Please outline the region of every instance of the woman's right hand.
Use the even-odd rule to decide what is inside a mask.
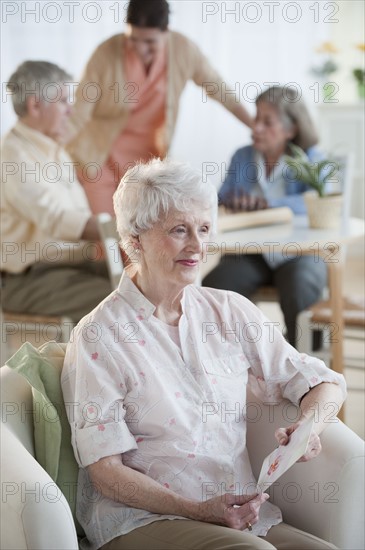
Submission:
[[[122,461],[122,455],[113,455],[101,459],[87,467],[91,482],[103,496],[131,507],[149,511],[153,513],[177,515],[191,519],[225,526],[239,530],[244,530],[257,523],[261,504],[270,497],[266,493],[246,495],[235,495],[229,492],[202,502],[181,496],[144,474],[124,465]]]
[[[222,495],[199,503],[199,510],[197,520],[226,526],[238,530],[244,530],[248,528],[250,524],[253,525],[258,522],[260,506],[270,497],[267,493],[256,494],[252,495],[234,495],[230,493],[226,493]]]
[[[241,191],[237,191],[237,192],[226,198],[222,203],[227,209],[235,213],[238,212],[242,212],[253,211],[257,210],[266,209],[268,206],[266,199],[262,197],[258,197],[254,195],[248,194]]]

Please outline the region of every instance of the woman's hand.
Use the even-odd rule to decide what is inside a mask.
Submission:
[[[199,510],[197,520],[226,526],[238,530],[244,530],[257,523],[259,515],[259,511],[261,504],[269,498],[269,495],[265,493],[250,495],[234,495],[230,493],[226,493],[220,496],[210,499],[199,504]]]
[[[269,497],[267,493],[248,495],[235,495],[231,493],[226,493],[220,496],[212,498],[203,502],[189,499],[179,495],[144,474],[124,465],[122,461],[122,455],[113,455],[102,459],[86,467],[91,481],[102,495],[125,505],[159,514],[170,514],[185,517],[190,519],[222,525],[241,530],[248,529],[257,522],[260,507]]]
[[[308,461],[315,457],[320,453],[322,449],[320,439],[316,433],[312,431],[308,442],[307,449],[304,455],[299,458],[297,462],[303,462]],[[289,442],[291,434],[302,424],[298,422],[286,428],[280,428],[275,431],[275,436],[280,445],[285,445]]]
[[[237,190],[237,192],[226,198],[223,204],[225,207],[233,212],[252,211],[266,209],[268,206],[267,202],[264,198],[253,195],[247,193],[241,192]]]

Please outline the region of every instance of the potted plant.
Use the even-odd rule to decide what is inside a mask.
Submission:
[[[365,99],[365,72],[364,67],[358,67],[354,69],[353,69],[352,73],[357,83],[358,95],[359,99]],[[361,44],[357,44],[356,47],[363,54],[365,51],[365,44],[363,43]]]
[[[353,70],[353,75],[355,78],[357,82],[358,92],[358,97],[361,99],[365,99],[365,70],[358,68]]]
[[[335,181],[331,178],[338,172],[340,167],[338,162],[330,158],[324,159],[318,162],[312,163],[301,148],[292,144],[290,147],[292,155],[285,155],[285,161],[292,171],[295,178],[313,189],[304,193],[304,199],[306,206],[310,227],[315,228],[333,228],[338,227],[341,217],[343,198],[342,193],[338,192],[328,192],[329,183]]]
[[[319,79],[319,83],[324,101],[331,99],[334,89],[332,83],[328,81],[331,75],[338,70],[338,66],[333,57],[338,51],[336,47],[330,42],[325,42],[316,48],[316,52],[320,54],[321,62],[313,67],[311,69],[311,74]]]

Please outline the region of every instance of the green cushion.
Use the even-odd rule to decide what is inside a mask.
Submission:
[[[47,472],[58,486],[68,501],[74,518],[78,535],[84,537],[84,533],[75,516],[78,467],[71,443],[71,432],[64,403],[60,380],[66,345],[49,342],[37,349],[27,342],[7,361],[7,365],[26,379],[32,387],[33,403],[35,458]]]

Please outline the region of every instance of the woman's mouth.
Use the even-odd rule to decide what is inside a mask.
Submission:
[[[183,259],[181,260],[177,260],[177,263],[184,265],[188,267],[194,267],[199,264],[198,260]]]

